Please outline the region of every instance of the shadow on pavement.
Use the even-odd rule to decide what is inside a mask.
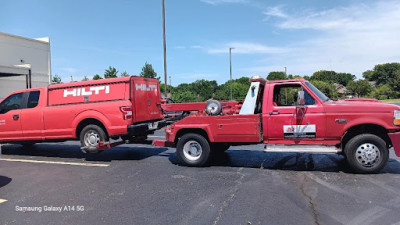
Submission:
[[[58,144],[37,144],[32,146],[26,147],[17,144],[11,145],[3,146],[2,151],[3,155],[28,156],[56,157],[59,158],[72,158],[85,159],[88,161],[101,161],[124,160],[142,160],[153,156],[158,155],[168,150],[168,148],[158,148],[135,146],[136,145],[126,146],[120,146],[112,148],[102,152],[96,153],[83,153],[80,149],[80,145]]]
[[[223,153],[213,155],[208,166],[238,167],[253,168],[277,170],[311,171],[332,172],[337,172],[352,173],[346,162],[344,156],[333,154],[318,154],[296,153],[265,153],[260,151],[242,150],[229,150]],[[380,173],[400,174],[400,162],[394,159],[389,159],[387,165]],[[178,164],[178,160],[175,153],[168,159],[174,164]]]
[[[0,176],[0,188],[1,188],[9,184],[12,180],[11,178],[3,176]]]

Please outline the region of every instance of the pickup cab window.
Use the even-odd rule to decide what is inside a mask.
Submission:
[[[7,98],[2,102],[0,104],[0,114],[4,114],[8,112],[9,111],[14,110],[21,109],[23,104],[23,93],[18,93],[13,95],[12,95]]]
[[[38,104],[40,95],[40,91],[33,91],[29,93],[28,101],[27,104],[27,108],[35,108]]]
[[[292,84],[290,85],[277,85],[274,87],[274,91],[273,102],[274,106],[296,106],[297,104],[297,100],[298,92],[302,90],[304,91],[305,99],[305,105],[314,105],[316,104],[315,100],[307,91],[302,89],[301,85],[297,84]]]

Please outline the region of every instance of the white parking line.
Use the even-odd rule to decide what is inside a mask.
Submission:
[[[6,202],[8,200],[2,199],[0,199],[0,204]]]
[[[107,167],[110,165],[108,164],[90,163],[84,163],[68,162],[50,161],[32,160],[18,159],[0,158],[1,161],[20,162],[35,163],[50,164],[69,165],[83,166],[96,167]]]

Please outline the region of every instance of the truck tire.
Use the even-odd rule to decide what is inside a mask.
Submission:
[[[359,173],[376,173],[380,171],[386,164],[388,160],[389,156],[388,150],[386,144],[384,140],[377,136],[372,134],[361,134],[352,138],[346,145],[344,149],[347,161],[350,167],[354,172]]]
[[[219,115],[222,111],[222,106],[220,102],[216,100],[208,100],[206,103],[206,105],[205,110],[208,115],[214,116]]]
[[[211,152],[218,153],[216,154],[221,153],[223,153],[224,152],[230,148],[230,145],[226,143],[211,143],[210,145],[211,149]]]
[[[88,147],[92,148],[84,151],[91,153],[95,153],[99,152],[99,149],[97,149],[97,146],[100,141],[104,142],[108,141],[108,138],[104,130],[100,127],[96,125],[91,124],[86,126],[81,130],[80,137],[81,146],[84,147]]]
[[[210,154],[210,147],[209,143],[206,138],[201,135],[193,133],[189,133],[182,136],[179,140],[177,144],[177,156],[182,165],[197,167],[204,166],[208,161]]]

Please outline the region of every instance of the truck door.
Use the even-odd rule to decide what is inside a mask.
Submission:
[[[134,103],[134,121],[147,121],[154,120],[162,118],[162,114],[160,106],[161,106],[161,99],[160,92],[157,81],[153,81],[149,79],[143,78],[136,78],[132,82],[132,96]]]
[[[43,122],[43,115],[42,108],[38,107],[40,96],[40,91],[38,90],[36,91],[31,91],[26,93],[26,98],[27,103],[25,108],[21,110],[21,116],[20,120],[21,120],[22,133],[25,140],[42,140]]]
[[[323,140],[325,136],[325,118],[323,106],[317,97],[299,82],[299,83],[274,84],[269,90],[270,102],[268,105],[267,112],[269,115],[267,126],[267,130],[268,137],[265,138],[266,142],[273,144],[311,144],[315,142]],[[301,107],[297,105],[297,95],[299,90],[303,90],[305,95],[305,106]]]
[[[18,93],[10,96],[0,103],[0,141],[10,141],[17,140],[21,139],[22,135],[20,115],[21,113],[21,108],[23,108],[23,99],[24,93]]]

